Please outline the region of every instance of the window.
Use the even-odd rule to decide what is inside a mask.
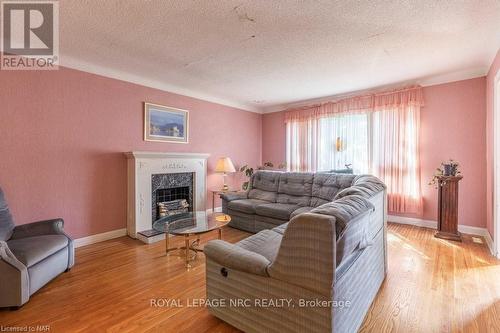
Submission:
[[[347,164],[351,167],[355,173],[368,173],[370,168],[368,159],[369,149],[369,144],[368,135],[369,131],[368,124],[368,114],[346,114],[344,115],[337,115],[332,117],[322,118],[319,121],[318,165],[317,170],[328,170],[345,169]]]
[[[347,114],[339,114],[329,117],[324,117],[316,120],[312,119],[301,122],[287,122],[287,165],[291,171],[327,171],[341,169],[345,169],[347,164],[356,174],[369,173],[370,169],[369,155],[371,142],[368,138],[370,131],[370,115],[366,113],[351,113]]]
[[[355,98],[340,102],[333,102],[297,111],[289,111],[286,117],[286,149],[287,165],[290,171],[325,171],[345,169],[346,164],[351,166],[355,174],[369,173],[379,177],[387,186],[389,212],[421,213],[422,203],[420,180],[419,142],[420,110],[423,100],[420,88],[402,90],[400,93],[375,95],[371,98]]]

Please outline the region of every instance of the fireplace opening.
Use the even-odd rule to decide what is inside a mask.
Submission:
[[[184,187],[179,187],[162,189],[158,189],[156,192],[156,198],[157,202],[165,202],[183,199],[189,200],[189,187],[187,186],[182,186]]]
[[[189,195],[190,187],[184,186],[185,187],[180,187],[161,189],[156,190],[156,199],[158,211],[157,214],[158,218],[185,213],[191,211],[191,207]]]
[[[194,173],[170,173],[166,174],[152,174],[152,220],[153,222],[162,217],[169,215],[173,215],[193,211],[195,207],[194,196]]]

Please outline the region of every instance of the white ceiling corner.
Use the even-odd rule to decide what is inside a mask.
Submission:
[[[372,88],[412,82],[424,85],[436,84],[485,75],[500,45],[500,0],[471,1],[395,1],[387,0],[358,2],[346,1],[289,1],[239,0],[212,1],[158,0],[141,1],[131,0],[96,0],[78,1],[60,0],[60,39],[61,65],[85,71],[255,112],[270,112],[300,103]]]
[[[262,113],[262,110],[254,106],[235,101],[218,98],[218,97],[176,86],[167,82],[158,81],[129,72],[125,72],[108,67],[108,68],[93,64],[88,63],[84,61],[60,54],[60,62],[61,66],[86,72],[106,77],[120,80],[157,89],[206,101],[236,108],[246,111],[258,113]]]

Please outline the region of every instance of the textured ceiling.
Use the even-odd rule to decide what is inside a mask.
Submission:
[[[312,1],[270,0],[235,1],[87,0],[60,0],[60,48],[62,65],[152,86],[253,111],[271,111],[301,101],[403,82],[417,82],[422,79],[456,72],[483,75],[487,69],[500,45],[500,0],[446,1],[410,0],[380,1]]]

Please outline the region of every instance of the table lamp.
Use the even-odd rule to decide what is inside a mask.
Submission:
[[[223,157],[218,160],[216,165],[215,172],[224,174],[223,175],[223,186],[222,191],[226,191],[229,189],[226,183],[226,177],[227,173],[231,173],[236,172],[235,168],[230,158],[228,157]]]

